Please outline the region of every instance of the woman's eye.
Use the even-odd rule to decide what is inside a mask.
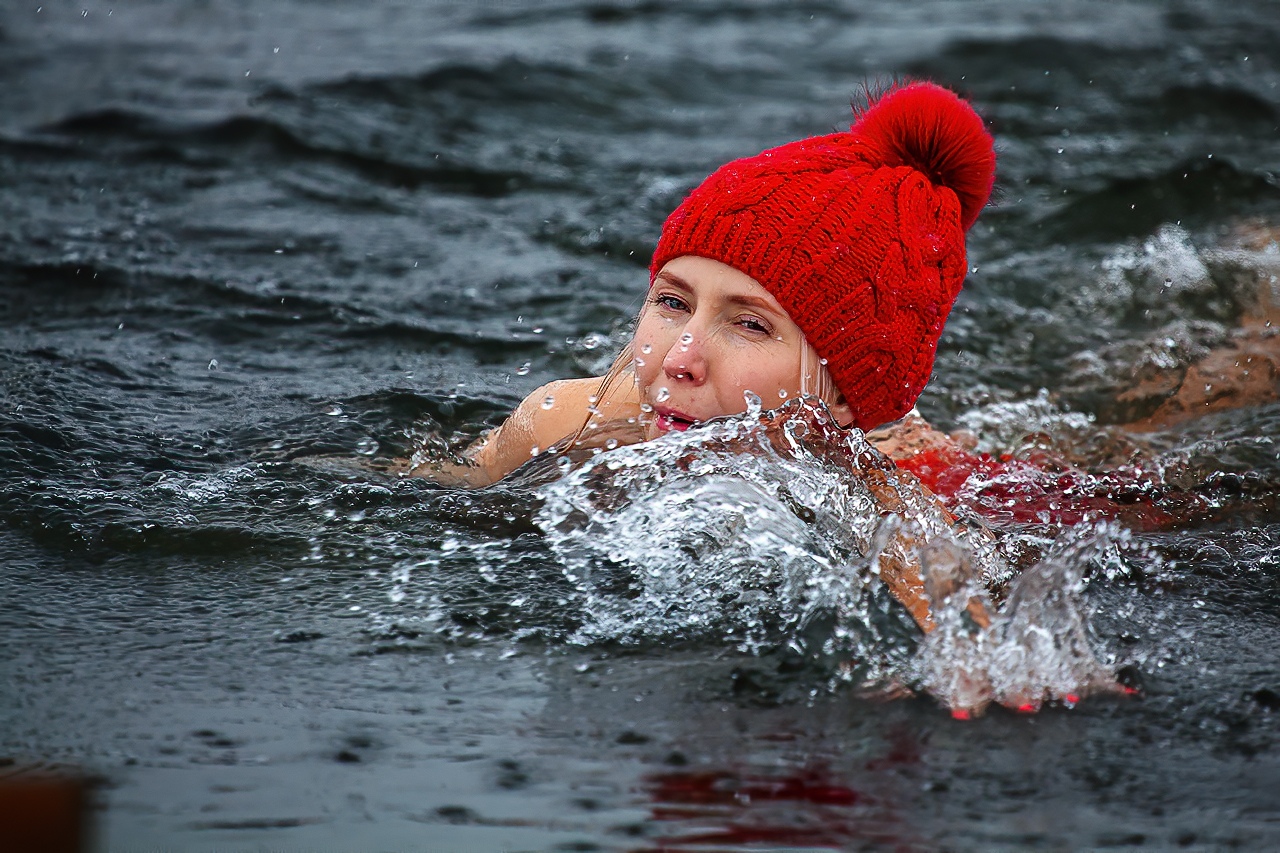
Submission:
[[[772,329],[767,326],[763,321],[753,317],[743,317],[738,321],[741,326],[751,331],[762,333],[767,335],[772,334]]]
[[[653,301],[658,305],[664,308],[674,311],[682,311],[687,310],[687,306],[685,302],[676,296],[668,294],[660,294],[655,296]]]

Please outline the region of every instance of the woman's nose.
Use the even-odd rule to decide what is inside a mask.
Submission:
[[[707,365],[701,333],[695,328],[689,328],[695,324],[691,323],[686,325],[680,337],[668,351],[663,361],[663,369],[666,376],[674,381],[684,381],[699,385],[706,380]]]

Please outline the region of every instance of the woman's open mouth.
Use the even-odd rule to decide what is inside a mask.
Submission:
[[[663,433],[671,431],[683,431],[695,424],[697,420],[677,410],[668,409],[663,407],[657,407],[655,411],[655,424],[658,430]]]

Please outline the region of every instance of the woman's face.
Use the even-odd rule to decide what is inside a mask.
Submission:
[[[633,338],[634,362],[641,403],[652,407],[646,438],[653,438],[672,430],[684,430],[694,423],[747,410],[744,392],[751,391],[770,409],[800,394],[802,353],[806,346],[803,334],[768,291],[748,275],[719,262],[694,256],[682,256],[667,263],[659,272],[649,292]],[[807,369],[818,371],[816,362]]]

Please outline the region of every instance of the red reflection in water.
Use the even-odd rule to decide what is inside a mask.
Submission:
[[[883,801],[832,778],[826,767],[811,767],[781,776],[722,769],[661,772],[644,778],[645,788],[652,801],[652,819],[673,825],[669,833],[653,841],[649,851],[688,849],[721,849],[743,845],[768,844],[777,847],[816,847],[839,849],[870,843],[882,849],[917,849],[917,845],[904,836],[904,827]],[[867,763],[867,769],[874,772],[920,761],[915,743],[895,743],[888,754]]]
[[[778,845],[838,848],[850,840],[860,838],[852,807],[864,798],[859,792],[825,779],[821,771],[808,770],[786,777],[776,778],[740,774],[725,770],[659,773],[644,780],[653,802],[652,813],[654,820],[687,824],[682,832],[656,839],[655,851],[712,845],[739,845],[767,843]],[[779,804],[794,804],[794,808],[778,808]]]

